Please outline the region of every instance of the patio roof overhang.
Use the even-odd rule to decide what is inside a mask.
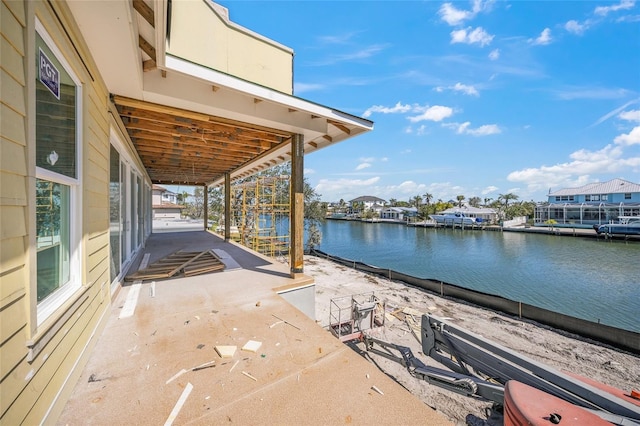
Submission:
[[[268,88],[166,53],[167,1],[120,0],[99,2],[69,2],[69,7],[80,28],[110,93],[118,115],[152,182],[163,184],[209,185],[223,183],[226,173],[233,179],[246,177],[291,159],[291,141],[295,134],[303,136],[305,154],[374,129],[371,121]]]

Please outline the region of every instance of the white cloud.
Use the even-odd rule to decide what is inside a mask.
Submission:
[[[479,96],[479,93],[475,87],[466,85],[461,83],[456,83],[453,87],[453,91],[458,91],[464,93],[468,95],[477,96]]]
[[[620,10],[627,10],[633,8],[635,4],[635,0],[620,0],[622,1],[618,4],[610,6],[599,6],[595,8],[594,12],[596,15],[605,16],[610,12],[614,12]]]
[[[614,140],[615,144],[626,146],[636,145],[640,145],[640,126],[636,126],[638,127],[633,128],[629,134],[624,134],[617,136]]]
[[[442,20],[451,26],[456,26],[464,23],[464,21],[472,19],[481,11],[490,9],[493,0],[488,1],[474,0],[471,11],[463,10],[458,9],[449,2],[443,4],[440,8],[438,12]]]
[[[479,93],[475,87],[463,84],[458,82],[455,85],[446,87],[440,86],[436,87],[434,90],[438,92],[443,92],[447,89],[457,92],[461,92],[468,95],[473,96],[479,96]]]
[[[621,106],[611,111],[599,118],[597,121],[588,127],[592,127],[598,125],[607,120],[613,116],[620,113],[629,106],[638,102],[640,99],[636,99],[638,100],[633,100],[628,102]]]
[[[578,35],[582,35],[588,28],[588,24],[585,22],[584,24],[580,24],[578,21],[574,20],[570,20],[564,25],[565,30],[571,33]]]
[[[499,188],[495,186],[489,186],[487,187],[481,191],[482,196],[483,195],[486,195],[494,192],[498,190]]]
[[[427,120],[428,121],[433,121],[438,122],[446,118],[450,117],[453,113],[453,109],[449,107],[436,105],[428,108],[421,114],[416,116],[411,116],[407,118],[413,123]]]
[[[355,170],[357,171],[362,170],[368,168],[372,166],[370,163],[366,163],[366,162],[358,165]]]
[[[495,134],[500,134],[501,130],[498,126],[494,124],[489,124],[491,125],[483,125],[475,129],[469,129],[468,128],[467,133],[474,136],[485,136]]]
[[[380,177],[373,177],[365,180],[361,179],[348,179],[344,178],[338,179],[320,179],[315,188],[316,192],[322,195],[323,199],[332,200],[337,193],[339,199],[340,198],[339,194],[348,193],[355,189],[360,190],[364,187],[372,186],[380,180]]]
[[[482,27],[478,27],[471,31],[471,26],[465,29],[455,30],[450,33],[451,37],[451,44],[459,43],[474,44],[479,44],[482,48],[486,45],[490,44],[494,37],[494,36],[487,33]]]
[[[624,147],[631,145],[640,144],[640,127],[636,127],[628,134],[622,134],[615,138],[614,144],[610,144],[599,150],[595,151],[584,149],[573,152],[569,157],[570,161],[549,166],[544,166],[533,168],[529,168],[512,172],[507,176],[508,181],[525,183],[529,191],[534,192],[553,187],[567,187],[580,186],[593,181],[590,176],[595,174],[616,173],[637,169],[640,165],[640,156],[625,156]]]
[[[305,93],[308,92],[321,90],[325,88],[325,86],[321,84],[305,83],[294,83],[294,92],[297,94]]]
[[[535,40],[531,39],[529,40],[532,44],[537,45],[547,45],[551,43],[552,39],[551,35],[551,31],[549,28],[545,28],[541,33]]]
[[[386,114],[399,113],[403,113],[408,112],[413,108],[409,105],[404,105],[399,102],[395,106],[391,107],[387,107],[380,105],[375,105],[369,108],[363,113],[363,117],[366,118],[370,116],[373,112]]]
[[[311,169],[305,168],[303,172],[306,175],[311,175],[316,173],[317,172],[313,169]]]
[[[466,134],[474,136],[485,136],[493,134],[497,134],[501,133],[501,129],[497,125],[493,124],[489,125],[483,125],[479,127],[474,129],[470,128],[471,122],[465,122],[463,123],[446,123],[441,126],[445,127],[450,128],[455,130],[457,134]]]
[[[500,56],[500,51],[499,49],[495,49],[491,51],[488,56],[490,60],[497,60]]]
[[[619,118],[624,120],[631,121],[640,122],[640,110],[632,110],[630,111],[626,111],[619,114]]]
[[[461,10],[457,9],[450,3],[443,3],[438,12],[442,20],[446,22],[452,26],[456,26],[473,17],[473,13],[469,11]]]

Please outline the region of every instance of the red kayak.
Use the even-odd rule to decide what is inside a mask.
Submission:
[[[504,394],[504,426],[549,426],[555,424],[563,426],[611,426],[611,424],[593,413],[578,406],[517,381],[511,380],[506,383]]]

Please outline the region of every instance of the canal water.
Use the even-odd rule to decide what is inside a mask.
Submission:
[[[394,270],[422,278],[434,279],[519,301],[572,316],[640,333],[640,243],[615,240],[508,232],[412,227],[387,223],[366,223],[353,221],[327,220],[322,226],[322,243],[318,248],[326,253],[375,266]]]

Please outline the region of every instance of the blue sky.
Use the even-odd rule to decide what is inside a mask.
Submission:
[[[305,176],[324,201],[350,200],[363,194],[402,200],[427,193],[445,201],[459,196],[497,199],[498,195],[513,192],[523,200],[544,201],[549,191],[618,177],[640,183],[640,1],[477,1],[218,1],[229,10],[231,21],[294,49],[294,95],[374,121],[374,131],[305,156]]]

